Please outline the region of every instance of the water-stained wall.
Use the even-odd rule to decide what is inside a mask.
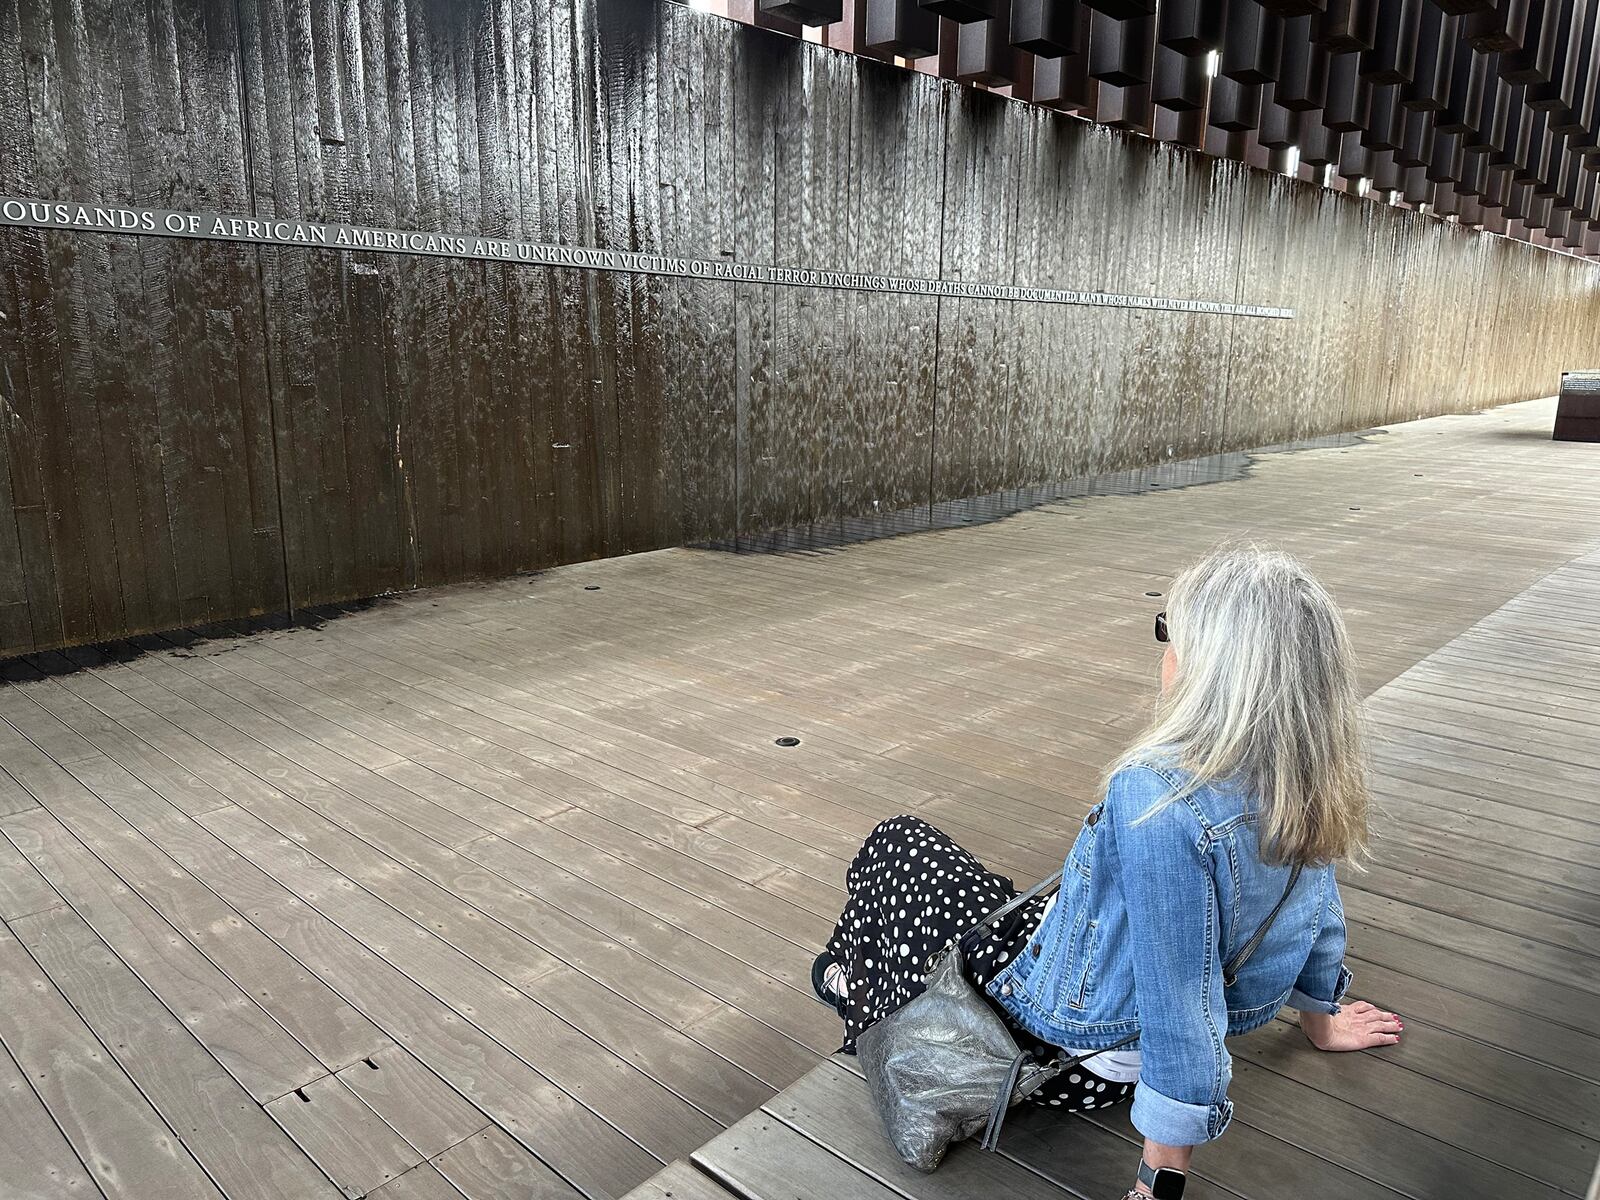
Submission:
[[[1294,307],[1294,321],[865,292],[316,249],[6,227],[0,241],[0,654],[72,643],[980,494],[1021,484],[1551,393],[1563,366],[1589,366],[1600,325],[1600,285],[1594,265],[1209,159],[652,0],[80,0],[0,0],[0,194],[362,223],[785,265]]]

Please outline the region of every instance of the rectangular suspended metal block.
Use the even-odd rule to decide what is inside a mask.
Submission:
[[[1491,152],[1506,150],[1512,142],[1516,126],[1519,122],[1524,100],[1523,89],[1516,85],[1504,85],[1497,88],[1492,112],[1484,139]]]
[[[1432,206],[1434,214],[1441,217],[1457,215],[1460,210],[1461,197],[1447,184],[1440,184],[1436,188]]]
[[[1155,119],[1151,135],[1158,141],[1175,143],[1198,149],[1204,145],[1207,130],[1202,109],[1177,111],[1158,106],[1155,111]]]
[[[1153,15],[1157,9],[1157,0],[1083,0],[1086,6],[1112,19],[1124,20]]]
[[[1326,102],[1324,108],[1324,124],[1331,130],[1338,132],[1365,128],[1370,118],[1371,98],[1371,87],[1360,79],[1358,74],[1359,60],[1356,54],[1341,54],[1331,58]]]
[[[1534,185],[1534,195],[1537,199],[1553,201],[1559,192],[1554,180],[1559,164],[1558,140],[1546,128],[1540,134],[1531,154],[1528,169],[1528,181]]]
[[[1296,143],[1300,149],[1300,161],[1307,166],[1318,167],[1326,166],[1336,159],[1339,143],[1337,134],[1331,132],[1323,125],[1321,112],[1313,110],[1296,113]]]
[[[1581,109],[1591,67],[1600,55],[1600,44],[1596,44],[1596,35],[1600,28],[1600,5],[1591,0],[1566,0],[1569,11],[1568,24],[1561,29],[1559,39],[1563,50],[1550,83],[1535,86],[1534,98],[1541,103],[1553,98],[1556,102],[1553,107],[1561,112],[1575,112]]]
[[[1151,16],[1115,19],[1097,11],[1092,15],[1089,62],[1089,74],[1103,83],[1118,87],[1132,87],[1150,83],[1153,71],[1153,54],[1155,46],[1155,18]]]
[[[1548,152],[1547,114],[1524,110],[1524,120],[1519,130],[1513,157],[1513,178],[1516,183],[1531,184],[1538,183],[1541,176],[1543,162]]]
[[[1556,117],[1573,117],[1573,92],[1579,83],[1558,71],[1554,79],[1530,84],[1525,94],[1525,104],[1532,109],[1543,109]]]
[[[1562,21],[1552,35],[1548,51],[1549,70],[1545,78],[1530,84],[1527,99],[1531,105],[1567,115],[1577,106],[1594,50],[1593,40],[1596,18],[1600,8],[1589,0],[1561,0]]]
[[[1404,132],[1405,112],[1398,105],[1398,85],[1383,85],[1371,88],[1368,119],[1362,130],[1362,143],[1370,149],[1377,151],[1395,150],[1399,145]]]
[[[1324,48],[1314,45],[1311,40],[1313,18],[1308,15],[1286,19],[1274,93],[1275,102],[1288,110],[1297,112],[1322,109],[1326,103],[1329,56]]]
[[[939,51],[939,17],[923,7],[915,0],[866,0],[864,43],[870,51],[913,58],[927,57]]]
[[[1600,370],[1568,371],[1562,377],[1552,440],[1600,442]]]
[[[1223,39],[1225,0],[1165,0],[1159,6],[1157,36],[1158,44],[1184,55],[1205,55],[1221,46]]]
[[[1327,9],[1313,19],[1313,40],[1335,54],[1372,49],[1377,39],[1378,0],[1329,0]]]
[[[1403,167],[1421,167],[1430,161],[1436,131],[1428,113],[1412,112],[1407,115],[1399,147],[1395,150],[1396,162]]]
[[[1235,80],[1220,75],[1212,80],[1211,97],[1208,123],[1211,127],[1228,132],[1237,132],[1255,129],[1260,123],[1263,97],[1261,85],[1241,84]]]
[[[758,0],[758,8],[761,12],[794,21],[805,26],[824,26],[841,21],[844,17],[843,0]]]
[[[1435,184],[1427,179],[1424,168],[1409,168],[1405,175],[1405,181],[1402,191],[1402,196],[1406,203],[1415,206],[1432,202],[1435,194]]]
[[[1423,6],[1419,27],[1417,60],[1412,81],[1402,86],[1402,104],[1409,109],[1433,111],[1443,108],[1448,100],[1452,73],[1460,50],[1459,29],[1461,18],[1443,13],[1436,4],[1428,3]]]
[[[1285,149],[1296,144],[1296,115],[1270,99],[1270,91],[1264,96],[1259,127],[1256,132],[1256,139],[1262,145],[1274,150]]]
[[[958,31],[955,77],[959,83],[979,83],[989,86],[1004,86],[1012,84],[1019,78],[1018,63],[1019,54],[1009,40],[1009,12],[1002,12],[993,19],[961,24]],[[1003,10],[1009,8],[1008,0],[999,0],[998,6]]]
[[[1489,10],[1471,13],[1464,25],[1464,36],[1469,45],[1482,52],[1500,52],[1521,50],[1526,43],[1529,12],[1532,0],[1496,0]]]
[[[1442,134],[1435,138],[1433,155],[1424,169],[1426,178],[1433,183],[1453,183],[1461,179],[1463,158],[1460,134]]]
[[[1153,103],[1176,112],[1195,111],[1205,107],[1208,84],[1206,58],[1184,54],[1168,46],[1158,44],[1155,51],[1151,96]]]
[[[1058,58],[1035,58],[1033,66],[1032,94],[1034,103],[1072,112],[1080,112],[1094,105],[1097,84],[1089,76],[1087,70],[1087,52]],[[1086,43],[1088,10],[1080,12],[1082,35]]]
[[[918,0],[925,10],[961,24],[992,19],[999,14],[1001,5],[998,0]]]
[[[1403,183],[1404,169],[1396,163],[1393,152],[1383,152],[1372,155],[1372,186],[1379,191],[1398,191]]]
[[[1377,28],[1373,48],[1362,52],[1361,72],[1364,79],[1375,84],[1397,84],[1411,82],[1416,70],[1423,0],[1379,0]]]
[[[1509,107],[1511,85],[1502,80],[1493,80],[1480,99],[1475,111],[1468,121],[1469,128],[1462,133],[1464,149],[1470,153],[1483,153],[1493,149],[1492,140],[1496,107]]]
[[[1059,57],[1080,52],[1086,48],[1087,40],[1080,36],[1080,17],[1084,10],[1079,0],[1011,0],[1010,42],[1017,48],[1044,57]]]
[[[1558,139],[1553,154],[1551,176],[1558,209],[1571,210],[1577,209],[1583,200],[1583,159],[1560,145]]]
[[[1563,136],[1575,136],[1584,133],[1584,127],[1580,118],[1570,110],[1557,107],[1545,110],[1550,113],[1550,127],[1553,132]]]
[[[1514,221],[1524,221],[1528,214],[1530,199],[1528,186],[1511,180],[1502,209],[1507,220]]]
[[[1582,124],[1577,130],[1568,131],[1566,120],[1554,114],[1550,115],[1550,127],[1558,133],[1566,133],[1566,144],[1581,154],[1595,154],[1600,148],[1600,90],[1596,92],[1594,102],[1582,119]]]
[[[1498,54],[1469,54],[1469,62],[1458,61],[1451,83],[1450,95],[1444,108],[1440,110],[1434,121],[1439,133],[1466,133],[1473,129],[1484,95],[1494,78],[1498,63]]]
[[[1531,84],[1549,82],[1564,65],[1566,55],[1566,38],[1570,33],[1576,0],[1533,0],[1525,36],[1521,48],[1503,53],[1500,75],[1512,82]]]
[[[1103,84],[1099,87],[1096,119],[1102,123],[1118,128],[1148,133],[1153,126],[1154,108],[1151,102],[1149,85],[1141,84],[1124,87]]]
[[[1484,190],[1479,200],[1486,209],[1503,210],[1509,192],[1510,182],[1509,177],[1502,171],[1489,170]]]
[[[1286,19],[1317,14],[1325,10],[1328,0],[1264,0],[1261,6],[1268,12]]]
[[[1256,0],[1228,0],[1224,36],[1219,59],[1219,73],[1244,84],[1262,84],[1275,82],[1282,47],[1283,19],[1265,12]]]
[[[804,27],[795,21],[760,7],[757,0],[729,0],[728,15],[734,20],[759,28],[782,33],[796,37],[802,37]]]
[[[1341,177],[1353,181],[1369,176],[1371,172],[1371,152],[1361,143],[1359,131],[1352,131],[1342,134],[1336,171]]]
[[[1464,156],[1462,171],[1462,177],[1456,185],[1458,192],[1465,196],[1480,197],[1488,186],[1489,171],[1486,157],[1480,154]]]

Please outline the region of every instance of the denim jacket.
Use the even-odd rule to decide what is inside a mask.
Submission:
[[[1250,797],[1229,785],[1206,785],[1143,821],[1136,820],[1181,787],[1188,777],[1172,766],[1144,762],[1117,772],[1103,801],[1090,811],[1067,859],[1060,894],[1022,954],[990,982],[987,992],[1022,1027],[1050,1044],[1096,1050],[1137,1033],[1142,1065],[1130,1119],[1144,1135],[1167,1145],[1192,1145],[1219,1137],[1231,1119],[1231,1060],[1223,1039],[1261,1027],[1284,1006],[1335,1014],[1351,978],[1343,963],[1346,925],[1332,866],[1305,868],[1273,926],[1227,988],[1223,965],[1233,960],[1282,897],[1290,868],[1262,864]]]

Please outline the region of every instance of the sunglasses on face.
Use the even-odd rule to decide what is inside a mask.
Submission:
[[[1169,640],[1169,636],[1167,624],[1167,614],[1163,611],[1155,615],[1155,638],[1158,643],[1166,644]]]

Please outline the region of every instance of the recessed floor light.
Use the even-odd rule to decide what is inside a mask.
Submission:
[[[794,747],[801,744],[799,738],[791,736],[785,736],[775,739],[775,744],[782,747]]]
[[[584,590],[592,591],[601,590],[600,585],[584,585]]]
[[[1158,591],[1147,591],[1143,594],[1148,597],[1159,597],[1163,594]]]

